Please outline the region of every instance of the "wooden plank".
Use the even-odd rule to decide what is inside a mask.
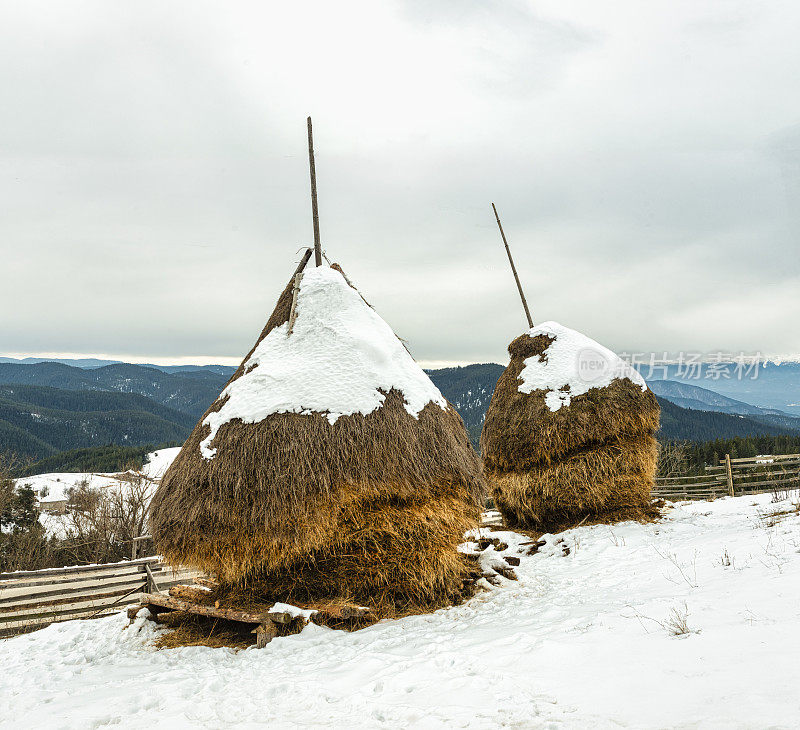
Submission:
[[[707,490],[716,489],[720,491],[725,491],[727,486],[723,483],[719,483],[711,485],[704,483],[698,483],[694,484],[681,484],[657,486],[653,491],[682,491]]]
[[[181,585],[185,585],[188,579],[184,578],[182,579],[177,579],[170,581],[165,582],[161,581],[159,585],[162,591],[167,591],[171,588],[175,586]]]
[[[291,335],[292,333],[297,314],[296,309],[300,283],[304,274],[302,273],[295,274],[292,292],[292,299],[287,331],[287,336]]]
[[[781,455],[760,455],[756,457],[746,457],[731,459],[731,462],[737,464],[750,462],[755,464],[757,460],[764,459],[770,459],[776,461],[791,459],[800,459],[800,454],[785,454]]]
[[[130,586],[138,583],[143,585],[144,581],[142,574],[134,574],[115,580],[107,581],[91,586],[82,586],[70,588],[60,588],[32,593],[22,593],[12,596],[0,597],[0,611],[4,610],[3,606],[16,605],[22,602],[34,603],[43,602],[48,599],[79,595],[90,595],[96,591],[101,591],[123,586]]]
[[[749,480],[772,480],[776,481],[787,480],[791,480],[800,478],[800,472],[778,471],[772,472],[754,472],[737,475],[737,483],[745,483]]]
[[[668,499],[677,498],[687,499],[704,498],[715,496],[724,496],[726,492],[678,492],[658,494],[657,497]]]
[[[115,563],[81,566],[73,566],[62,568],[45,569],[36,571],[20,571],[9,573],[0,573],[0,581],[8,581],[26,578],[35,578],[55,576],[72,576],[80,573],[97,572],[117,568],[149,564],[161,562],[158,557],[150,557],[146,558]]]
[[[655,480],[657,484],[666,483],[664,484],[679,483],[690,480],[709,480],[703,483],[713,483],[717,481],[724,481],[721,475],[713,474],[709,474],[707,475],[695,475],[680,477],[659,477]]]
[[[302,272],[305,268],[313,252],[313,248],[307,248],[296,269],[293,274],[293,277]]]
[[[161,590],[159,584],[154,575],[149,565],[146,565],[145,568],[147,575],[148,581],[148,589],[151,593],[152,591],[158,592]]]
[[[18,582],[10,581],[0,584],[0,595],[4,595],[9,592],[25,589],[35,592],[31,589],[48,589],[52,586],[63,585],[71,585],[108,580],[125,576],[133,576],[144,574],[144,566],[135,566],[130,570],[123,570],[119,569],[109,574],[98,573],[90,574],[82,574],[65,578],[45,578],[38,580],[27,579]],[[158,566],[152,566],[153,571],[159,573],[163,569]]]
[[[794,470],[800,463],[798,460],[793,460],[789,461],[783,461],[766,463],[740,464],[733,464],[732,467],[736,472],[747,472],[757,470]]]
[[[139,565],[137,571],[113,575],[111,578],[99,578],[95,575],[71,581],[65,584],[59,579],[54,583],[37,583],[33,588],[13,585],[0,588],[0,611],[9,610],[20,605],[52,602],[56,598],[72,597],[72,601],[79,601],[83,597],[90,598],[116,587],[141,585],[145,580],[145,574]],[[196,571],[181,571],[161,570],[158,566],[154,566],[153,572],[158,577],[159,585],[164,591],[173,585],[193,579],[196,575]]]
[[[14,614],[20,612],[28,612],[40,609],[43,610],[59,606],[68,606],[73,605],[77,602],[75,596],[68,596],[47,601],[17,604],[10,606],[0,607],[0,619]],[[82,599],[95,601],[118,596],[126,594],[139,585],[144,591],[145,584],[144,580],[134,583],[129,583],[123,586],[119,586],[113,589],[79,597]]]
[[[737,488],[752,487],[769,487],[780,490],[786,488],[800,488],[800,478],[793,478],[795,479],[783,480],[770,480],[754,482],[741,482],[737,483]],[[772,491],[772,489],[766,489],[762,492]]]
[[[725,488],[723,487],[718,489],[707,489],[703,488],[691,489],[673,489],[655,490],[651,493],[660,496],[667,494],[717,494],[722,495],[727,493]]]
[[[100,599],[90,597],[83,599],[77,599],[69,603],[50,607],[46,605],[13,613],[11,612],[0,614],[0,626],[13,623],[25,622],[30,618],[43,617],[51,617],[65,615],[71,615],[77,612],[84,611],[91,612],[112,604],[115,599],[126,594],[126,590],[120,590],[107,597]],[[135,597],[142,594],[134,591],[131,595],[131,603]]]
[[[157,573],[159,583],[169,580],[181,579],[188,580],[194,580],[194,578],[203,575],[198,572],[193,570],[173,571],[168,569]]]
[[[119,606],[110,604],[104,607],[91,606],[61,611],[55,614],[30,614],[23,617],[18,617],[7,622],[0,622],[0,636],[19,633],[33,627],[43,628],[48,625],[69,620],[89,618],[95,616],[109,615],[121,610]],[[130,599],[134,600],[137,596],[133,595]]]

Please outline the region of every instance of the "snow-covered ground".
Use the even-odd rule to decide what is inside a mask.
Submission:
[[[772,504],[768,495],[675,505],[661,523],[582,527],[551,537],[537,554],[521,557],[518,582],[508,581],[461,606],[431,614],[384,622],[352,634],[309,625],[300,635],[275,640],[264,649],[232,650],[197,647],[156,651],[149,644],[162,629],[141,617],[128,629],[124,613],[96,621],[67,622],[0,643],[0,728],[384,728],[798,728],[800,715],[800,515],[768,516],[795,507],[790,501]],[[509,544],[508,554],[515,555],[523,538],[512,533],[494,533]],[[669,626],[685,620],[689,633],[675,636]]]

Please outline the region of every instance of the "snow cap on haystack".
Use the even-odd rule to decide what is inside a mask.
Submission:
[[[158,549],[170,560],[211,572],[228,584],[255,580],[296,596],[313,591],[424,604],[439,601],[461,584],[464,568],[455,548],[475,519],[483,485],[479,463],[460,418],[394,334],[335,266],[310,268],[286,286],[258,341],[209,410],[204,414],[163,479],[151,506],[151,526]]]
[[[659,425],[659,405],[640,374],[611,351],[586,336],[554,322],[544,322],[514,340],[508,347],[512,360],[498,381],[486,417],[481,437],[481,446],[487,478],[491,482],[497,504],[510,523],[538,529],[559,527],[592,515],[648,506],[655,470],[655,434]]]

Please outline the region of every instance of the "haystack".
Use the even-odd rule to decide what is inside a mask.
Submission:
[[[368,604],[381,615],[447,604],[460,593],[466,568],[456,549],[467,529],[476,525],[479,500],[484,490],[479,459],[472,448],[460,417],[411,357],[402,343],[335,266],[311,268],[287,285],[256,344],[193,431],[161,483],[152,502],[150,524],[157,548],[170,562],[191,566],[215,575],[222,583],[288,602],[343,598]]]
[[[554,531],[590,518],[595,520],[633,517],[648,512],[656,465],[656,442],[654,435],[659,425],[659,404],[639,373],[608,349],[585,336],[554,322],[545,322],[512,341],[508,349],[512,359],[497,384],[487,412],[480,441],[485,470],[496,503],[509,525],[543,531]]]

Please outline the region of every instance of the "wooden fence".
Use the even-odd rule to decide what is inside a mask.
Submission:
[[[672,500],[683,499],[711,499],[724,496],[735,496],[768,492],[786,492],[800,489],[800,454],[778,455],[764,455],[755,457],[731,459],[728,453],[719,465],[706,467],[703,475],[666,477],[656,479],[656,487],[653,493],[656,497]]]
[[[0,573],[0,638],[41,628],[51,623],[78,618],[90,618],[115,612],[128,603],[135,602],[142,592],[163,591],[174,585],[188,581],[200,573],[184,569],[175,569],[161,562],[158,557],[147,557],[118,563],[5,573]]]

